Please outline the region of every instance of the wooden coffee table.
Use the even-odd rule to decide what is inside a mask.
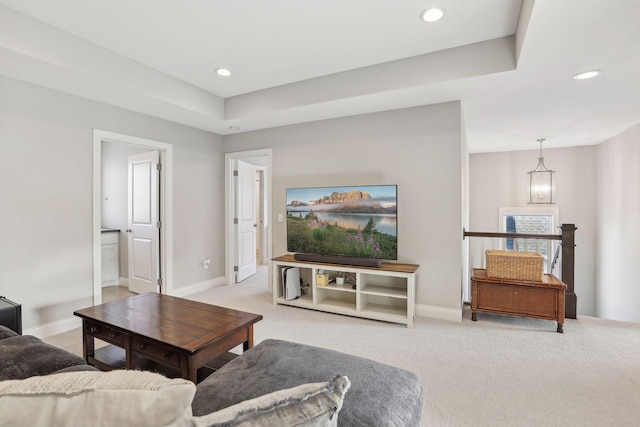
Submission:
[[[263,318],[259,315],[156,293],[147,293],[116,301],[79,310],[73,313],[83,319],[83,354],[87,362],[102,370],[110,370],[123,368],[157,370],[171,376],[177,376],[197,382],[208,374],[218,365],[233,358],[229,351],[242,343],[244,352],[253,346],[253,325]],[[94,343],[95,337],[110,344],[96,350]]]

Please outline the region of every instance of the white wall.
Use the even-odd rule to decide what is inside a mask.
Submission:
[[[73,311],[92,304],[92,155],[93,127],[174,144],[174,288],[179,288],[224,276],[224,157],[221,137],[217,135],[7,78],[0,77],[0,223],[3,229],[0,245],[0,293],[23,305],[23,327],[27,329],[73,317]],[[211,258],[211,269],[204,270],[201,263],[204,258]]]
[[[277,218],[277,213],[285,213],[285,188],[290,187],[341,185],[398,184],[398,257],[400,262],[421,264],[417,276],[416,300],[418,313],[445,318],[461,318],[461,294],[462,182],[461,159],[462,155],[461,110],[458,102],[444,104],[412,108],[322,121],[226,136],[224,142],[226,152],[244,151],[269,147],[273,149],[273,200],[272,217]],[[284,223],[273,222],[273,256],[286,253],[286,229]]]
[[[626,321],[640,322],[640,311],[637,304],[640,299],[640,249],[638,245],[640,237],[640,124],[598,145],[597,149],[598,203],[597,214],[598,218],[597,237],[598,244],[597,265],[597,316]]]
[[[556,205],[559,209],[559,223],[574,223],[578,229],[576,233],[575,264],[575,293],[577,297],[577,314],[596,315],[596,295],[595,291],[596,275],[595,267],[596,263],[596,146],[584,146],[571,148],[543,149],[545,163],[548,168],[556,171]],[[499,231],[499,215],[498,211],[500,207],[527,207],[528,195],[528,172],[537,166],[538,150],[476,154],[470,155],[470,231],[484,232]]]

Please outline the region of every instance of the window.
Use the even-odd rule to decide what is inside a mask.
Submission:
[[[516,208],[499,208],[500,226],[500,231],[510,233],[537,234],[558,234],[557,226],[559,223],[559,209],[556,207],[520,207]],[[508,238],[501,241],[502,249],[511,251],[524,252],[536,252],[544,257],[544,273],[552,273],[555,252],[559,245],[559,240],[522,239],[514,238]]]

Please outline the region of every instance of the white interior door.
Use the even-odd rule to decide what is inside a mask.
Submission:
[[[160,233],[159,202],[158,198],[159,190],[159,152],[154,151],[130,156],[128,162],[128,228],[129,274],[129,289],[135,293],[158,292],[160,281],[160,267],[159,263],[160,255]]]
[[[238,269],[236,282],[240,282],[256,273],[256,231],[257,226],[255,198],[255,187],[256,167],[248,163],[241,161],[237,161],[237,206],[236,212],[237,224],[237,252],[236,257]]]

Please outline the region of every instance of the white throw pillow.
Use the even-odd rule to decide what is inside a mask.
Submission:
[[[346,376],[336,378],[330,382],[304,384],[293,388],[278,391],[239,403],[207,415],[197,417],[193,417],[191,425],[196,427],[263,426],[336,426],[339,412],[342,407],[344,396],[350,386],[350,382]]]
[[[191,420],[191,403],[197,387],[191,382],[183,379],[169,379],[159,374],[150,372],[129,370],[118,370],[109,372],[72,372],[32,377],[22,380],[10,380],[0,382],[0,426],[116,426],[157,427],[183,423],[187,420]]]

